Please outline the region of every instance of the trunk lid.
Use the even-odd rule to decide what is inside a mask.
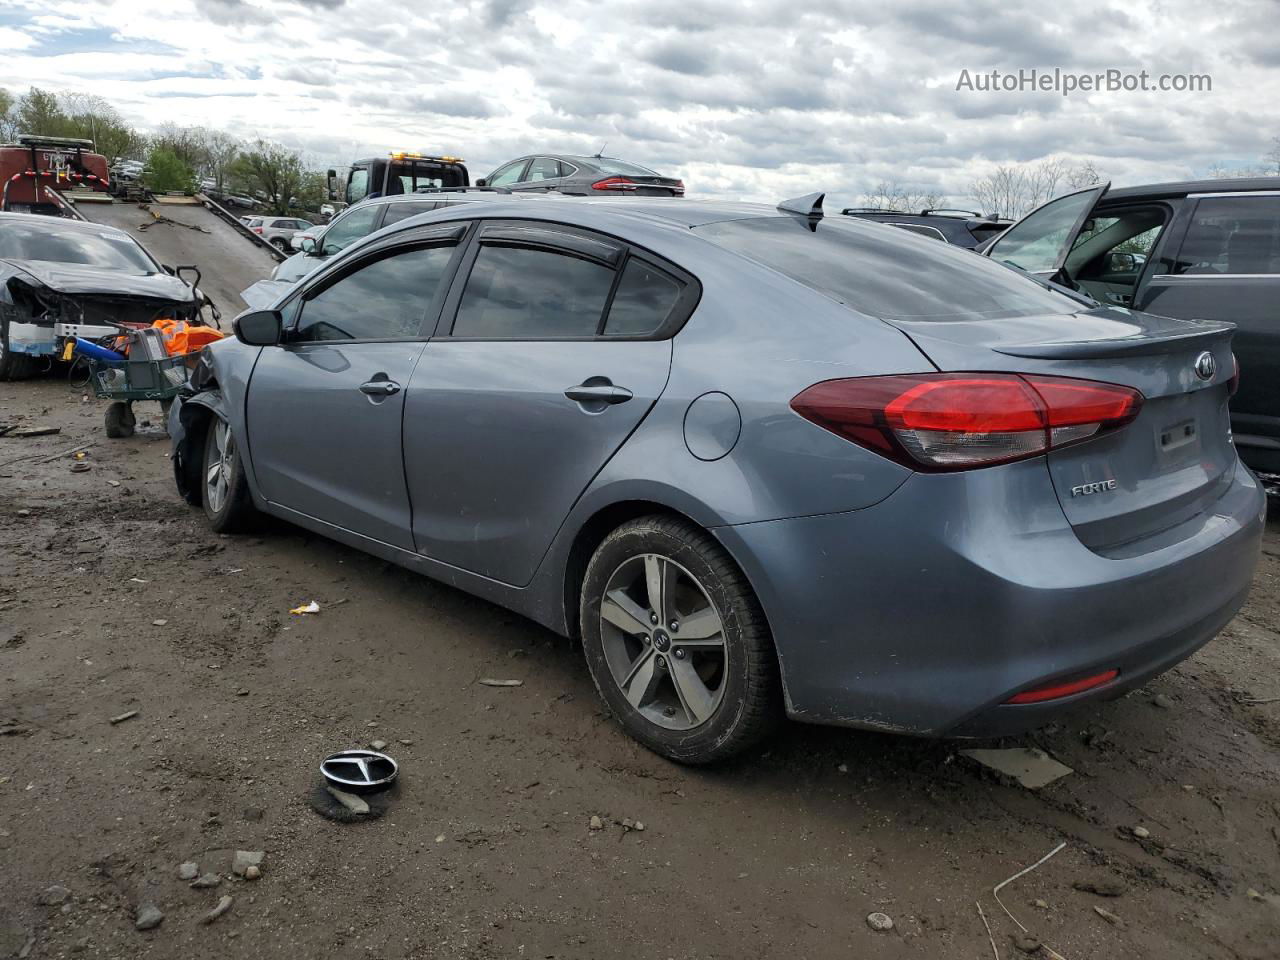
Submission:
[[[940,370],[1033,373],[1102,381],[1138,388],[1145,398],[1139,417],[1124,427],[1088,441],[1048,452],[1047,466],[1064,513],[1083,543],[1101,553],[1124,552],[1138,541],[1176,526],[1206,510],[1231,482],[1236,462],[1227,409],[1229,382],[1235,369],[1230,344],[1234,324],[1165,318],[1119,308],[1100,308],[1076,314],[962,321],[888,321],[905,332]]]

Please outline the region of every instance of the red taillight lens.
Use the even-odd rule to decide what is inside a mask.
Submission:
[[[861,378],[826,381],[808,388],[792,400],[792,409],[811,422],[912,468],[934,471],[960,470],[1023,459],[1121,427],[1136,417],[1144,397],[1135,389],[1118,385],[1059,377],[997,373],[944,373]]]
[[[1234,397],[1238,390],[1240,383],[1240,366],[1237,358],[1233,352],[1232,356],[1233,368],[1233,372],[1228,384],[1229,397]]]
[[[1011,704],[1021,704],[1038,703],[1062,698],[1083,692],[1103,685],[1115,679],[1119,674],[1118,670],[1112,669],[1102,673],[1070,682],[1056,684],[1024,691],[1010,698],[1006,703]]]
[[[263,229],[260,227],[252,227],[251,230],[256,234],[262,235]]]
[[[617,176],[607,178],[597,181],[592,184],[592,189],[599,191],[613,191],[626,192],[635,191],[639,185],[626,177]]]

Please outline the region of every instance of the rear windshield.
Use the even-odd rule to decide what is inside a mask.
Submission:
[[[977,320],[1078,312],[1082,304],[1066,296],[1047,289],[1021,273],[960,247],[942,244],[890,227],[849,218],[825,218],[812,227],[802,216],[784,216],[713,223],[696,228],[701,236],[774,269],[865,314],[890,319],[921,321]]]
[[[586,161],[604,173],[614,175],[651,176],[659,176],[656,172],[642,166],[613,158],[597,157],[586,158]]]
[[[0,223],[0,258],[88,265],[115,270],[132,275],[149,275],[157,272],[156,266],[136,243],[127,236],[103,230],[61,227],[52,219],[48,224],[20,223],[14,222]]]

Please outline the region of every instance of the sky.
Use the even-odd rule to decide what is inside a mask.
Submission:
[[[396,149],[463,156],[475,177],[530,152],[594,153],[598,150],[684,178],[690,196],[771,200],[826,190],[829,204],[855,204],[880,181],[964,203],[975,180],[1002,164],[1028,163],[1054,155],[1089,161],[1117,185],[1156,182],[1260,165],[1280,131],[1280,0],[1137,0],[1020,6],[1007,0],[643,0],[432,0],[138,0],[56,5],[43,0],[0,0],[0,85],[18,93],[28,86],[102,94],[140,129],[170,123],[219,127],[246,138],[265,137],[298,149],[318,168]],[[980,90],[982,75],[1032,70],[1092,74],[1209,75],[1209,91]]]

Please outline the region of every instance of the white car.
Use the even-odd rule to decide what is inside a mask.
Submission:
[[[302,250],[302,240],[309,238],[318,242],[320,238],[327,228],[326,225],[316,225],[308,229],[297,232],[290,237],[290,245],[293,250]]]

